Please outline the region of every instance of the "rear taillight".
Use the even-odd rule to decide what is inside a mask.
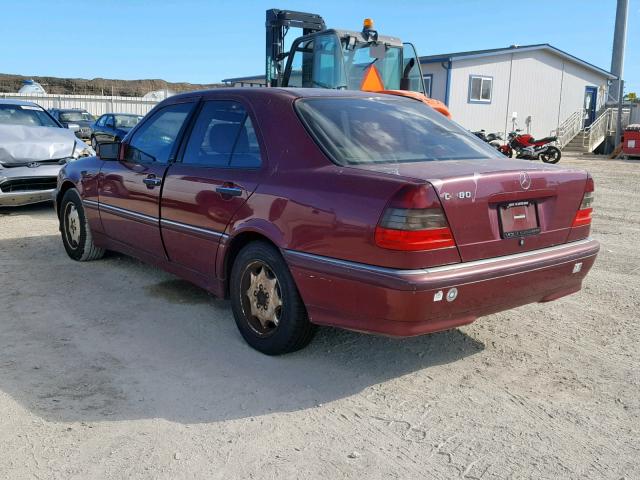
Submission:
[[[585,186],[585,190],[581,204],[572,223],[572,227],[579,227],[591,224],[593,207],[592,207],[594,196],[594,184],[593,180],[589,175]]]
[[[375,242],[380,247],[393,250],[416,251],[455,247],[455,242],[439,200],[433,188],[427,185],[420,185],[416,186],[406,186],[399,190],[389,202],[375,230]]]

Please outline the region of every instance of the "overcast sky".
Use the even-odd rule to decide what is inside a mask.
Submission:
[[[264,73],[265,38],[264,15],[267,8],[293,9],[321,14],[329,27],[360,30],[363,17],[372,17],[379,32],[414,42],[420,55],[540,43],[548,43],[609,71],[616,4],[616,0],[558,0],[518,1],[478,0],[352,1],[228,0],[82,1],[22,1],[3,2],[0,24],[0,73],[90,78],[99,77],[125,79],[155,78],[196,83],[219,82],[222,78]],[[640,91],[640,0],[630,0],[625,76],[630,90]]]

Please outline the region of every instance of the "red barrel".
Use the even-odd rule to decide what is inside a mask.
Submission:
[[[622,151],[625,156],[640,156],[640,124],[631,124],[626,127],[624,131]]]

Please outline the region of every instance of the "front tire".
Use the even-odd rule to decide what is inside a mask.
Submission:
[[[561,157],[561,151],[556,147],[551,146],[547,148],[547,150],[539,155],[540,159],[545,163],[555,164],[558,163]]]
[[[69,257],[77,261],[89,261],[98,259],[104,256],[105,250],[94,245],[92,237],[81,198],[77,190],[72,188],[65,193],[62,200],[60,210],[60,229],[64,247]]]
[[[95,137],[96,136],[91,136],[90,142],[93,149],[97,152],[98,143]]]
[[[307,313],[292,276],[279,251],[267,242],[256,241],[249,244],[240,251],[232,267],[230,283],[230,292],[232,309],[237,326],[246,342],[255,349],[267,355],[278,355],[293,352],[306,346],[312,339],[317,327],[309,321]]]

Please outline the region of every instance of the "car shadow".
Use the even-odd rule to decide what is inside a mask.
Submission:
[[[50,214],[54,217],[53,201],[47,201],[34,204],[19,206],[0,206],[0,219],[3,216],[11,216],[34,215],[46,215]]]
[[[485,345],[459,330],[406,339],[394,339],[322,327],[308,348],[282,357],[268,357],[248,348],[235,327],[229,303],[160,270],[123,255],[110,254],[100,261],[81,263],[68,260],[57,235],[0,240],[0,339],[0,389],[37,415],[48,420],[88,422],[156,418],[185,423],[210,422],[308,409],[356,394],[388,380],[445,363],[454,362],[481,351]]]

